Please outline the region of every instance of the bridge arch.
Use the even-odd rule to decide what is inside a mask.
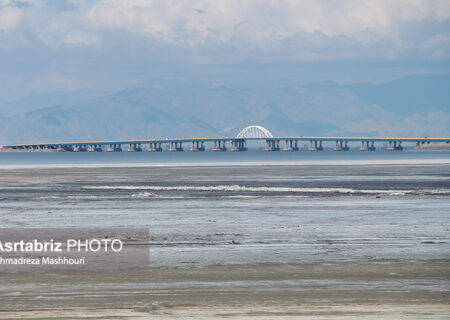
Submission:
[[[273,136],[267,129],[261,126],[257,125],[252,125],[248,126],[243,129],[238,133],[237,138],[272,138]]]

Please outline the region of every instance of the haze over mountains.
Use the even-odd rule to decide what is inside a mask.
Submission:
[[[450,75],[425,74],[410,76],[381,84],[360,83],[341,85],[334,82],[323,82],[304,85],[277,86],[273,85],[238,88],[226,85],[217,86],[205,83],[193,83],[183,80],[168,82],[158,86],[132,87],[116,92],[100,92],[89,89],[56,92],[30,96],[0,104],[0,144],[45,141],[55,141],[158,138],[163,137],[234,136],[244,127],[251,124],[263,125],[276,135],[420,136],[450,136]]]

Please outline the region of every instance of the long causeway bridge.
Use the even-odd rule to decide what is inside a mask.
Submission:
[[[266,129],[260,126],[253,125],[245,128],[235,137],[198,138],[164,139],[97,141],[67,142],[19,144],[8,145],[4,145],[0,148],[7,150],[25,150],[60,151],[81,152],[85,151],[94,152],[106,151],[113,152],[119,152],[123,150],[122,146],[127,146],[128,152],[137,152],[147,150],[152,152],[163,151],[163,149],[170,151],[184,151],[183,144],[188,144],[190,151],[205,151],[205,143],[211,144],[211,151],[243,151],[247,150],[247,142],[260,140],[265,142],[265,151],[277,151],[281,150],[290,151],[298,151],[300,142],[304,142],[308,143],[307,149],[311,151],[319,151],[323,150],[323,142],[333,142],[335,151],[346,151],[350,149],[349,142],[358,142],[360,151],[372,151],[376,150],[375,143],[384,143],[387,150],[403,150],[402,143],[415,143],[418,147],[422,144],[439,143],[450,144],[450,137],[443,138],[385,137],[343,137],[309,136],[297,136],[275,137]]]

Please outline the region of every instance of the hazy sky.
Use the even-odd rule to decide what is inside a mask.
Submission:
[[[42,0],[22,1],[0,0],[0,99],[8,99],[31,93],[68,89],[89,88],[113,90],[125,87],[153,84],[172,79],[195,81],[208,81],[240,86],[250,86],[256,83],[298,83],[327,80],[342,82],[387,80],[413,73],[440,72],[449,73],[450,66],[450,1],[414,0],[363,1],[239,0],[192,0],[188,1],[176,0],[103,0],[98,1]]]

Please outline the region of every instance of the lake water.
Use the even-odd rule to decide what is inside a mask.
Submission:
[[[192,152],[188,151],[180,152],[79,152],[0,152],[0,166],[23,165],[48,165],[57,164],[61,165],[74,164],[134,164],[171,163],[175,164],[219,162],[227,162],[231,163],[244,162],[270,162],[274,164],[281,162],[326,161],[350,161],[385,160],[422,160],[431,159],[450,160],[450,152],[425,152],[403,151],[388,151],[380,149],[376,151],[366,152],[355,150],[340,152],[328,150],[318,152],[314,152],[302,150],[293,152],[265,152],[258,150],[251,150],[244,152],[213,152],[209,151],[201,152]]]

